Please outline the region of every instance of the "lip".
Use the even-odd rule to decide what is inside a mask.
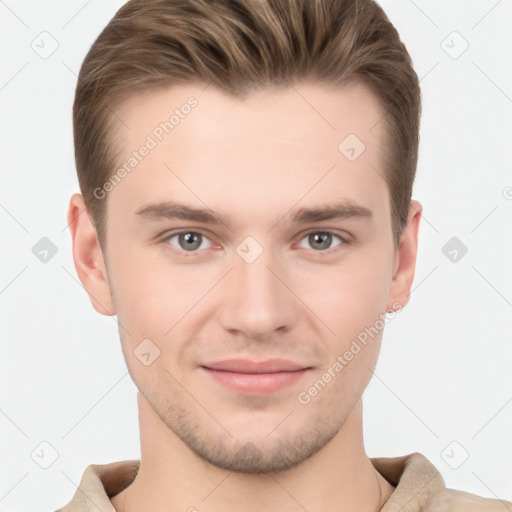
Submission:
[[[258,373],[267,373],[288,372],[306,369],[308,367],[289,360],[279,359],[270,359],[258,362],[245,359],[228,359],[204,364],[201,366],[211,369],[242,373],[249,373],[253,374]]]
[[[311,368],[291,361],[280,359],[274,359],[258,362],[242,359],[231,359],[204,364],[200,367],[212,377],[215,381],[231,390],[241,393],[248,394],[264,395],[274,393],[293,384],[303,377]]]

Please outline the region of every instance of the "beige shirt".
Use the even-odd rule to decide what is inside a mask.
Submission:
[[[512,502],[496,499],[485,498],[465,492],[446,488],[442,475],[426,457],[416,452],[407,455],[389,458],[369,458],[375,468],[396,488],[379,512],[475,512],[479,511],[498,512],[512,512]],[[91,464],[86,468],[79,485],[71,501],[56,512],[116,512],[109,498],[117,494],[127,487],[135,478],[139,465],[139,460],[126,460],[103,465]]]

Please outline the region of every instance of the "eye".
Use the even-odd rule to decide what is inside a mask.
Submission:
[[[342,245],[349,242],[342,237],[331,232],[327,231],[313,231],[306,234],[302,240],[307,240],[311,245],[315,249],[319,249],[315,252],[326,252],[330,247],[332,243],[333,237],[343,242],[337,246]]]
[[[209,247],[204,245],[204,240],[209,240],[206,236],[201,233],[192,231],[184,231],[168,236],[163,239],[163,242],[168,243],[173,246],[179,251],[192,252],[198,252],[197,249],[204,249]],[[177,238],[178,247],[170,241]]]
[[[174,250],[183,253],[188,253],[193,254],[199,252],[200,249],[212,248],[212,243],[207,236],[199,232],[189,230],[166,235],[162,240],[165,244],[173,246]],[[317,253],[322,252],[330,252],[331,247],[334,237],[340,241],[337,247],[350,243],[346,238],[329,231],[311,231],[304,236],[301,241],[306,240]],[[300,247],[304,247],[301,242]]]

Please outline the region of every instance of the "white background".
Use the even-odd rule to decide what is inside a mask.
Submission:
[[[512,500],[512,70],[512,0],[414,0],[386,0],[381,3],[411,53],[422,86],[423,106],[419,167],[414,196],[424,207],[416,275],[410,304],[386,327],[379,363],[364,396],[366,450],[369,456],[396,456],[417,451],[423,453],[441,472],[448,486],[489,497]],[[0,409],[1,448],[0,511],[52,511],[70,501],[86,465],[140,457],[135,388],[127,372],[120,346],[115,317],[100,316],[93,308],[74,271],[66,213],[70,195],[79,189],[74,167],[71,114],[77,72],[92,42],[122,4],[123,0],[0,1],[0,60],[1,152],[0,224],[1,228],[0,307],[1,364]],[[44,60],[30,46],[44,30],[58,42],[58,50]],[[48,469],[42,469],[30,455],[45,441],[52,445],[59,457]],[[31,248],[44,236],[56,245],[58,253],[45,264],[35,257]],[[454,236],[469,249],[456,263],[449,260],[441,249]],[[466,451],[469,457],[457,470],[449,466],[461,461]],[[43,444],[44,457],[51,457],[51,449]],[[464,42],[470,46],[457,58]]]

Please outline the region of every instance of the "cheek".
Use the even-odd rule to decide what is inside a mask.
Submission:
[[[182,324],[175,327],[179,332],[194,317],[201,316],[206,306],[198,304],[198,300],[205,295],[224,272],[219,266],[184,263],[178,264],[162,249],[155,246],[139,247],[135,244],[121,241],[120,236],[113,245],[111,255],[112,267],[109,271],[109,279],[113,288],[116,310],[119,320],[133,338],[133,343],[146,337],[163,340],[165,334],[185,316],[189,315]],[[385,308],[389,291],[389,267],[393,264],[384,257],[389,251],[375,244],[364,248],[354,249],[336,263],[293,262],[283,270],[283,276],[294,292],[304,303],[305,313],[323,329],[322,322],[328,327],[325,331],[326,340],[331,338],[340,349],[365,328],[373,324]],[[290,293],[289,301],[297,301],[294,295]]]
[[[353,261],[345,261],[336,266],[320,267],[311,272],[306,284],[303,285],[303,294],[304,300],[311,309],[335,334],[338,344],[348,341],[366,327],[372,325],[386,309],[390,286],[389,271],[388,267],[391,263],[375,257],[369,250],[366,254],[362,251],[354,255]]]
[[[212,286],[219,278],[218,270],[211,269],[208,274],[201,265],[185,264],[177,264],[165,256],[165,252],[154,248],[138,249],[133,247],[123,250],[119,244],[117,254],[111,260],[116,262],[112,270],[112,287],[115,292],[115,307],[123,335],[123,344],[128,355],[147,337],[158,346],[164,357],[159,359],[168,361],[179,356],[185,345],[179,339],[186,340],[193,336],[200,325],[206,302],[200,302],[201,298],[207,295]],[[169,352],[174,354],[171,358]]]
[[[116,311],[119,320],[136,342],[141,335],[149,337],[152,335],[160,337],[169,329],[173,321],[173,314],[177,314],[182,309],[178,306],[184,301],[183,288],[170,266],[166,270],[161,261],[155,261],[150,252],[133,246],[118,244],[112,254],[112,267],[109,272],[109,279],[113,293]]]

